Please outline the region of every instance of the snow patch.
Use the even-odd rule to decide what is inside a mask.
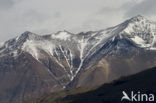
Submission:
[[[71,37],[71,33],[70,35],[69,33],[64,31],[65,32],[59,32],[55,34],[53,34],[50,36],[54,39],[66,40],[70,38]]]
[[[0,49],[4,44],[5,43],[0,43]]]
[[[40,57],[40,50],[43,50],[50,55],[54,56],[53,55],[53,51],[55,47],[52,43],[53,42],[45,41],[47,40],[42,41],[28,40],[27,40],[22,47],[22,51],[23,50],[29,53],[35,58],[38,60]]]
[[[135,43],[142,46],[144,43],[145,45],[145,42],[142,38],[138,36],[134,36],[134,38],[131,38]]]

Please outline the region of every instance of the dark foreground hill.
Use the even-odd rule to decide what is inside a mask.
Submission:
[[[68,92],[68,90],[57,93],[53,93],[49,95],[44,96],[40,98],[27,102],[25,103],[129,103],[129,101],[125,100],[121,101],[122,96],[123,96],[122,92],[125,91],[130,97],[130,94],[132,91],[137,94],[138,94],[139,91],[141,96],[141,94],[148,94],[146,95],[152,94],[156,95],[156,67],[153,68],[134,75],[126,77],[124,77],[111,83],[107,84],[105,84],[99,87],[87,88],[81,88],[70,90]],[[150,103],[146,101],[142,102],[137,102],[140,103]],[[152,103],[156,103],[154,102],[149,102]],[[87,91],[89,92],[86,92]],[[144,99],[145,101],[145,98]]]

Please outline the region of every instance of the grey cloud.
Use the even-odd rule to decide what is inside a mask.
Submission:
[[[0,0],[0,10],[2,10],[10,8],[12,5],[13,7],[14,1],[12,0]]]
[[[140,14],[140,15],[144,15],[148,16],[151,15],[155,15],[156,8],[155,4],[156,6],[156,0],[145,0],[135,5],[127,11],[125,15],[128,17],[130,16],[134,16]]]
[[[125,20],[124,16],[126,11],[126,15],[128,15],[133,16],[130,14],[138,14],[135,10],[135,8],[139,10],[142,5],[146,5],[142,2],[134,2],[137,1],[143,1],[141,0],[0,0],[0,41],[4,41],[11,38],[16,36],[21,33],[27,30],[28,31],[34,32],[38,34],[52,33],[56,32],[60,30],[70,30],[71,32],[75,32],[75,33],[83,31],[104,29],[108,27],[113,26]],[[155,0],[146,0],[153,3],[150,5],[152,5],[151,10],[155,9],[154,4],[155,4]],[[150,13],[155,12],[154,10]],[[144,9],[143,7],[140,9]],[[140,6],[138,7],[135,6]]]
[[[128,4],[132,4],[135,3],[130,0],[125,0],[125,2],[118,1],[118,3],[121,3],[117,5],[117,4],[113,6],[114,5],[103,5],[105,6],[101,8],[96,12],[89,16],[87,20],[83,23],[82,27],[88,30],[90,29],[91,30],[96,30],[108,28],[108,27],[116,25],[119,23],[121,23],[124,19],[123,20],[124,11],[131,6]],[[114,4],[113,0],[112,3]]]
[[[61,17],[61,12],[58,11],[54,13],[54,17],[58,18]]]
[[[97,14],[102,15],[106,13],[107,12],[113,12],[121,10],[120,8],[115,8],[109,7],[105,7],[103,8],[97,12]]]

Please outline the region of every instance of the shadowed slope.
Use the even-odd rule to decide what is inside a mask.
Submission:
[[[144,71],[140,73],[128,77],[124,77],[120,79],[108,84],[104,84],[104,85],[96,89],[95,88],[95,87],[91,89],[91,87],[89,92],[83,93],[86,88],[81,88],[69,91],[66,91],[57,93],[53,93],[50,95],[45,96],[38,99],[27,102],[25,103],[121,103],[121,97],[123,96],[122,91],[126,91],[126,93],[131,93],[129,92],[134,91],[136,94],[139,90],[142,93],[151,93],[156,94],[156,73],[156,67],[149,70]],[[125,100],[123,103],[129,103],[129,102]]]

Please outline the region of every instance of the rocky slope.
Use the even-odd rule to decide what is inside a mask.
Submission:
[[[104,83],[109,82],[120,77],[136,73],[151,67],[156,66],[156,58],[154,58],[156,55],[156,23],[149,20],[141,16],[136,16],[116,26],[102,30],[96,31],[91,31],[84,33],[74,34],[67,31],[60,31],[54,34],[45,35],[41,36],[27,31],[15,38],[9,40],[4,43],[0,46],[0,77],[3,78],[0,82],[0,103],[20,103],[25,100],[43,95],[44,94],[57,91],[64,89],[68,89],[80,87],[85,86],[92,86],[99,85]]]

